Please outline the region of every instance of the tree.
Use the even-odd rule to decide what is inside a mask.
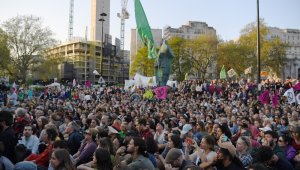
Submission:
[[[253,65],[255,61],[252,61],[251,58],[248,57],[248,51],[247,47],[233,41],[228,41],[230,42],[227,42],[219,44],[217,52],[217,69],[219,73],[221,69],[224,64],[225,69],[228,70],[232,68],[236,71],[238,75],[244,73],[245,68],[249,68],[248,67]]]
[[[245,69],[252,66],[252,70],[257,70],[257,27],[255,22],[245,25],[245,28],[241,31],[241,35],[237,41],[231,41],[223,43],[218,46],[218,70],[220,70],[223,65],[228,69],[233,67],[238,74],[243,74]],[[262,19],[261,21],[260,29],[261,43],[261,64],[262,70],[272,71],[279,75],[282,66],[285,59],[286,44],[285,44],[278,38],[269,38],[268,33],[268,28]],[[252,71],[251,75],[256,75],[255,71]]]
[[[154,67],[155,59],[149,59],[148,56],[148,51],[147,47],[143,47],[139,49],[136,56],[134,56],[134,60],[131,66],[130,71],[130,75],[133,76],[134,74],[138,72],[143,75],[148,77],[153,76],[154,76]]]
[[[191,71],[197,72],[197,76],[204,80],[205,77],[209,67],[213,66],[213,61],[216,59],[217,55],[217,50],[218,40],[216,36],[210,35],[202,35],[198,37],[198,38],[190,40],[187,41],[185,52],[190,59],[191,63]]]
[[[264,21],[264,20],[261,19],[260,24],[260,34],[261,40],[260,38],[261,48],[261,58],[260,56],[262,70],[266,69],[264,70],[271,71],[267,69],[269,68],[273,71],[274,71],[279,77],[281,73],[280,71],[283,65],[285,59],[286,49],[287,45],[278,38],[270,38],[268,28]],[[253,64],[254,68],[254,70],[257,70],[257,60],[256,62],[257,54],[257,27],[256,22],[253,22],[249,24],[242,30],[242,34],[240,37],[238,41],[239,44],[245,46],[248,50],[247,54],[249,59]]]
[[[23,82],[26,82],[27,74],[31,65],[37,60],[34,60],[35,56],[39,55],[47,48],[53,45],[56,41],[52,38],[53,34],[47,27],[43,27],[42,24],[41,18],[33,16],[17,16],[6,21],[2,26],[5,32],[0,35],[2,37],[4,33],[7,37],[7,42],[11,53],[10,54],[9,61],[8,65],[1,65],[2,69],[5,69],[10,75],[12,77]],[[13,65],[13,68],[9,67]]]
[[[7,37],[5,33],[1,28],[0,31],[0,59],[1,63],[0,61],[0,77],[5,75],[6,73],[7,75],[7,70],[2,68],[6,67],[10,67],[9,65],[10,57],[9,59],[10,54],[10,50],[9,50],[7,41]]]
[[[176,79],[180,81],[184,79],[185,73],[189,72],[191,65],[190,58],[188,58],[185,54],[185,50],[186,42],[187,41],[182,38],[178,37],[173,37],[172,39],[168,40],[168,42],[174,54],[174,58],[172,62],[172,73],[176,75]]]

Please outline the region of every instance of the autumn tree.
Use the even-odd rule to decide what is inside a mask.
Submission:
[[[232,41],[220,43],[218,47],[218,57],[217,61],[218,65],[218,70],[220,70],[223,65],[228,69],[233,67],[239,75],[244,73],[244,70],[252,65],[252,73],[249,75],[256,75],[255,70],[257,70],[257,26],[255,22],[245,25],[245,28],[241,31],[241,35],[237,41]],[[280,71],[284,62],[285,58],[286,44],[282,42],[279,38],[270,38],[268,28],[262,19],[261,22],[260,28],[261,44],[261,66],[262,70],[270,71],[270,69],[280,76]]]
[[[286,51],[286,47],[287,45],[278,38],[271,38],[269,35],[269,31],[267,26],[263,20],[261,20],[260,23],[260,34],[261,40],[260,38],[261,48],[261,58],[260,56],[262,70],[266,69],[264,70],[270,71],[270,69],[275,72],[279,77],[281,73],[282,72],[280,72],[284,62],[285,58]],[[252,70],[257,70],[257,60],[256,62],[257,54],[257,26],[255,22],[249,24],[240,32],[242,33],[238,41],[239,44],[244,46],[246,47],[248,51],[247,53],[249,62],[254,69]]]
[[[239,75],[243,73],[244,73],[245,68],[247,68],[252,65],[256,62],[250,59],[254,59],[248,56],[248,51],[249,51],[246,46],[244,46],[238,43],[233,41],[229,41],[229,42],[220,43],[218,46],[217,55],[217,70],[219,73],[223,65],[228,72],[228,69],[233,68]]]
[[[198,78],[199,76],[203,81],[207,73],[209,67],[212,67],[217,56],[217,50],[218,40],[216,36],[210,35],[202,35],[195,39],[189,40],[188,40],[186,45],[185,52],[186,55],[189,59],[191,63],[191,71],[189,72],[195,72]]]
[[[8,74],[8,70],[9,71],[11,70],[11,74],[13,71],[10,64],[9,65],[10,61],[9,62],[10,58],[10,51],[8,47],[7,38],[6,34],[5,33],[1,28],[0,31],[0,61],[1,61],[0,64],[0,77],[6,75],[4,74]],[[9,70],[3,68],[6,68],[4,67],[10,68]]]
[[[36,60],[34,58],[39,55],[47,48],[53,45],[56,41],[52,38],[53,34],[52,32],[48,27],[43,27],[41,18],[33,16],[17,16],[4,22],[2,26],[4,32],[1,32],[0,37],[5,36],[7,37],[7,43],[10,50],[9,62],[5,65],[1,65],[1,68],[7,71],[9,75],[17,80],[22,80],[20,81],[25,82],[30,69],[31,65],[35,64]]]
[[[139,73],[145,76],[149,77],[154,76],[154,67],[155,59],[149,59],[148,56],[148,51],[147,47],[143,47],[139,49],[136,55],[136,56],[132,57],[134,58],[134,60],[131,66],[130,70],[130,74],[132,77],[135,73]]]
[[[176,80],[178,80],[180,81],[184,79],[185,73],[189,72],[190,71],[191,65],[190,58],[185,55],[185,52],[186,40],[182,38],[178,37],[173,37],[172,39],[168,40],[168,42],[174,54],[174,57],[172,63],[172,73],[176,75]]]

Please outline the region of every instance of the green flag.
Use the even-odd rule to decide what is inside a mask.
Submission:
[[[226,79],[226,71],[224,67],[224,65],[223,65],[221,70],[220,73],[220,79]]]
[[[157,52],[155,47],[154,44],[153,36],[148,21],[141,3],[140,0],[135,0],[135,15],[137,28],[137,32],[138,32],[141,39],[144,44],[144,45],[148,47],[148,57],[149,59],[153,59],[157,57]]]

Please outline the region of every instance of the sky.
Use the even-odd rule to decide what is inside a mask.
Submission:
[[[215,28],[219,37],[226,41],[238,38],[242,29],[248,24],[255,21],[257,17],[256,8],[256,4],[257,0],[141,0],[151,28],[162,29],[166,26],[177,28],[185,24],[189,21],[196,21],[205,22],[210,26]],[[0,0],[0,24],[9,19],[18,15],[34,15],[42,18],[43,22],[43,26],[49,27],[56,35],[53,37],[63,42],[68,38],[69,6],[70,0]],[[260,17],[263,18],[268,26],[283,28],[300,29],[300,0],[260,0]],[[90,25],[91,11],[91,0],[74,0],[74,17],[73,36],[85,37],[85,27]],[[116,16],[121,10],[121,0],[111,0],[111,13],[110,34],[114,37],[120,38],[120,19]],[[131,17],[125,21],[125,49],[130,50],[130,30],[136,27],[134,11],[134,0],[128,0],[128,11]]]

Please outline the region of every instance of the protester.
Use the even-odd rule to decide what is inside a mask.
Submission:
[[[97,88],[81,86],[70,87],[66,85],[59,88],[49,88],[40,91],[32,90],[33,95],[29,101],[28,88],[23,88],[21,93],[23,97],[17,99],[17,112],[12,104],[1,108],[1,112],[11,110],[10,114],[1,114],[0,121],[3,128],[0,133],[0,140],[8,143],[3,154],[14,163],[15,153],[18,161],[23,161],[18,166],[29,167],[38,165],[37,168],[54,168],[50,162],[50,151],[54,152],[57,148],[51,148],[57,142],[67,140],[69,151],[77,161],[77,168],[84,166],[88,168],[96,168],[101,166],[96,165],[102,158],[106,160],[110,159],[109,169],[133,168],[141,166],[145,169],[169,169],[176,168],[195,169],[199,168],[210,169],[223,169],[234,168],[239,169],[246,167],[257,169],[262,164],[253,162],[250,153],[255,155],[263,150],[260,145],[269,146],[279,159],[265,162],[263,164],[275,168],[287,159],[291,161],[296,169],[299,165],[300,156],[291,154],[300,151],[299,108],[298,104],[288,104],[283,95],[286,90],[284,85],[271,80],[259,84],[241,79],[236,81],[229,82],[225,80],[218,81],[214,80],[186,80],[180,83],[176,88],[172,87],[167,90],[167,99],[157,99],[154,91],[152,96],[143,98],[143,94],[150,92],[155,89],[138,87],[125,92],[121,87],[114,86]],[[26,147],[35,150],[26,139],[26,135],[39,137],[40,142],[38,149],[27,158],[32,158],[33,162],[27,162],[16,154]],[[45,138],[47,134],[49,128],[61,135],[50,140]],[[263,100],[261,96],[266,94],[272,97],[278,93],[277,103],[272,98],[272,102]],[[20,140],[23,145],[18,145],[13,129],[18,133],[23,132],[23,136]],[[282,135],[292,133],[291,142]],[[179,157],[166,156],[175,150]],[[33,123],[32,132],[27,127],[27,122]],[[96,153],[99,148],[107,150],[100,153]],[[13,132],[5,137],[1,136],[7,132]],[[13,117],[17,118],[15,122],[9,120]],[[33,161],[39,157],[44,161]],[[12,155],[11,159],[5,154]],[[142,166],[139,161],[145,162]],[[35,93],[40,93],[41,98]],[[295,93],[299,93],[296,87]],[[16,90],[17,95],[21,92]],[[25,130],[20,131],[24,126]],[[10,142],[5,141],[11,138]]]
[[[53,167],[54,167],[54,170],[75,170],[75,168],[69,156],[69,152],[65,149],[55,149],[53,153],[52,151],[52,154],[50,162]]]

